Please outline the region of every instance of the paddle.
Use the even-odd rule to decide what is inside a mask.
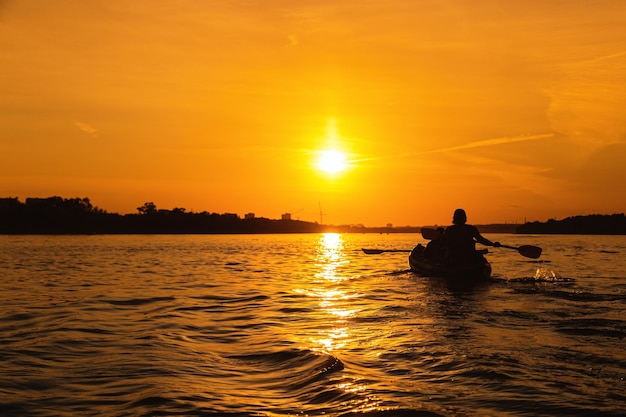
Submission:
[[[434,240],[439,238],[443,235],[442,234],[439,230],[430,228],[421,228],[421,233],[423,238],[429,240]]]
[[[438,239],[442,235],[440,231],[436,229],[428,228],[422,228],[421,231],[423,239],[431,240]],[[386,250],[380,249],[370,249],[362,248],[362,251],[367,254],[380,254],[386,252],[411,252],[411,249],[390,249]]]
[[[542,248],[537,246],[529,245],[525,245],[518,247],[510,246],[501,244],[500,247],[517,250],[522,256],[535,259],[539,258],[542,252]]]
[[[388,250],[380,249],[372,249],[362,248],[362,251],[366,254],[380,254],[386,252],[411,252],[411,250],[409,249],[386,249]]]
[[[510,246],[501,244],[500,247],[517,250],[522,256],[535,259],[539,258],[542,252],[542,248],[537,246],[529,245],[525,245],[518,247]],[[433,240],[439,238],[441,235],[440,231],[430,228],[422,228],[421,231],[423,238],[429,240]]]

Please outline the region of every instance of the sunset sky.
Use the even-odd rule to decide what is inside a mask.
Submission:
[[[131,213],[148,200],[161,207],[277,218],[288,211],[301,220],[320,221],[320,207],[326,224],[405,225],[448,224],[455,208],[464,207],[471,223],[516,223],[577,215],[623,213],[626,207],[626,2],[618,1],[381,0],[205,0],[0,0],[0,197],[89,197],[93,204],[110,212]],[[345,169],[330,173],[320,169],[318,159],[324,150],[345,156]]]

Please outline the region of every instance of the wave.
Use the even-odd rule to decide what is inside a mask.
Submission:
[[[115,300],[111,299],[103,300],[107,303],[118,306],[141,306],[165,301],[168,302],[176,300],[174,297],[149,297],[147,298],[142,298],[120,299]]]
[[[291,391],[298,390],[324,378],[330,374],[344,369],[344,364],[337,358],[329,354],[315,352],[308,350],[289,349],[275,352],[228,356],[227,358],[238,362],[248,368],[248,372],[278,377],[274,383],[268,377],[270,387],[280,386],[285,387],[285,381],[289,382],[287,389]]]
[[[240,355],[231,355],[226,358],[237,364],[242,372],[247,372],[247,381],[258,381],[254,392],[263,392],[267,397],[271,391],[276,395],[291,399],[295,408],[305,413],[331,415],[339,417],[357,416],[364,417],[413,417],[440,417],[453,414],[448,413],[440,414],[436,412],[418,409],[404,408],[390,402],[384,404],[371,398],[371,395],[348,388],[351,384],[342,373],[346,367],[340,359],[328,353],[296,348],[264,353],[255,353]]]

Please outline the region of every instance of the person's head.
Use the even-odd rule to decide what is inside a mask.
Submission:
[[[464,210],[459,208],[460,209],[456,209],[453,215],[453,221],[452,219],[453,224],[465,224],[467,220],[467,218],[466,214]]]

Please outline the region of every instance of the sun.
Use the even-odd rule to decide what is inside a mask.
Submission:
[[[337,150],[325,150],[320,152],[318,161],[317,162],[317,167],[319,170],[328,174],[336,174],[343,171],[347,168],[348,164],[346,159],[346,155],[342,152]]]

